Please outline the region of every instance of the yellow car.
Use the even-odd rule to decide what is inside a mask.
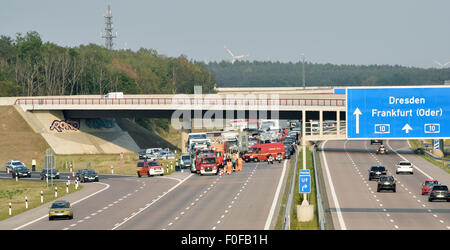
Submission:
[[[53,220],[55,218],[64,218],[73,219],[73,214],[72,207],[68,201],[62,200],[56,200],[49,208],[49,220]]]

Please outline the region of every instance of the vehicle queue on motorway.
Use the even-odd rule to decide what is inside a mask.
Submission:
[[[244,122],[247,126],[237,127],[228,127],[220,131],[189,134],[186,146],[187,152],[181,155],[177,162],[176,167],[180,170],[188,169],[193,173],[204,175],[230,174],[234,172],[242,171],[243,162],[266,162],[270,164],[276,161],[280,162],[285,159],[289,159],[294,153],[301,139],[301,128],[298,121],[293,121],[289,123],[288,127],[280,128],[277,121],[268,120],[260,124],[255,128],[251,128],[248,121]],[[164,175],[164,167],[157,160],[162,159],[175,159],[174,154],[168,149],[153,148],[140,151],[136,167],[136,173],[138,177],[147,176]],[[381,165],[374,165],[369,168],[369,181],[377,180],[377,192],[388,190],[396,193],[396,178],[388,172],[386,167]],[[421,195],[428,195],[428,201],[443,200],[449,202],[450,198],[448,187],[437,180],[427,180],[421,184]],[[60,217],[71,219],[73,215],[73,211],[69,202],[62,200],[57,200],[49,208],[49,220]],[[7,172],[14,178],[31,177],[31,173],[24,163],[18,160],[10,160],[5,167]],[[99,182],[98,173],[91,169],[81,169],[76,171],[75,177],[78,182]],[[407,161],[400,161],[395,167],[397,175],[403,173],[414,174],[414,165]],[[44,169],[40,173],[40,180],[60,179],[60,173],[55,169]],[[382,140],[371,140],[371,144],[378,143],[377,154],[389,154]]]
[[[268,120],[256,121],[249,119],[241,121],[235,120],[230,122],[230,125],[220,131],[193,133],[189,133],[186,145],[186,153],[182,154],[178,162],[176,167],[180,169],[188,169],[193,173],[204,175],[230,174],[242,170],[243,162],[256,161],[266,161],[270,164],[276,161],[280,162],[284,159],[289,158],[295,151],[295,146],[301,140],[299,122],[291,122],[288,127],[280,128],[278,120]],[[164,175],[164,168],[157,160],[171,153],[169,149],[154,148],[151,148],[140,151],[140,159],[137,163],[137,173],[138,177],[145,176]]]
[[[393,175],[389,174],[387,168],[382,165],[377,165],[369,167],[368,173],[369,171],[368,180],[370,181],[374,179],[377,180],[377,192],[381,192],[383,190],[389,190],[395,193],[396,191],[396,181]],[[450,202],[450,193],[447,185],[442,184],[437,180],[432,180],[426,179],[421,185],[421,194],[424,195],[428,194],[428,201],[431,202],[435,200],[442,200]],[[407,161],[400,161],[394,166],[396,175],[403,174],[414,174],[414,166],[411,162]],[[377,143],[380,144],[376,152],[378,154],[388,154],[388,151],[383,144],[383,140],[371,140],[371,144]]]

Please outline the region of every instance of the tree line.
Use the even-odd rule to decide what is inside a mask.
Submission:
[[[302,75],[302,68],[304,65],[305,71],[305,86],[355,86],[362,85],[367,86],[390,85],[426,85],[443,84],[445,80],[450,80],[450,69],[446,68],[442,69],[432,68],[427,69],[414,67],[408,67],[397,65],[349,65],[323,64],[307,62],[303,65],[299,62],[295,63],[290,62],[286,63],[266,61],[237,61],[233,64],[225,61],[219,62],[210,62],[204,66],[214,72],[218,87],[248,87],[303,86]]]
[[[209,93],[214,91],[215,81],[214,74],[202,64],[190,61],[183,55],[176,58],[159,55],[156,50],[142,48],[135,52],[128,50],[109,50],[101,46],[92,44],[75,47],[62,47],[50,42],[43,42],[38,32],[30,31],[24,35],[19,33],[13,38],[8,36],[0,35],[0,96],[35,96],[68,95],[105,94],[109,92],[123,92],[127,94],[160,94],[193,93],[195,84],[203,87],[203,92]]]

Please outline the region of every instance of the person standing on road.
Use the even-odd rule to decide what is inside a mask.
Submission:
[[[233,155],[233,170],[236,171],[238,167],[237,165],[237,161],[238,155],[236,151]]]
[[[238,171],[242,171],[243,160],[240,156],[238,159]]]
[[[232,170],[232,162],[230,158],[227,162],[227,174],[230,174]]]

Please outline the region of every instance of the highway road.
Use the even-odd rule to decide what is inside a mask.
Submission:
[[[421,184],[426,179],[438,179],[442,184],[450,185],[450,175],[443,170],[433,165],[421,157],[412,153],[409,149],[407,141],[392,140],[384,142],[390,153],[386,155],[377,155],[376,150],[379,145],[370,145],[370,141],[326,141],[319,146],[323,149],[320,154],[328,201],[333,220],[334,229],[363,230],[373,229],[392,230],[450,230],[450,203],[444,201],[428,202],[427,195],[421,195]],[[397,192],[385,191],[378,193],[376,189],[377,181],[368,181],[368,172],[370,165],[384,164],[388,171],[397,181]],[[415,165],[414,174],[396,174],[394,165],[402,160],[408,160]]]
[[[41,230],[132,230],[149,229],[164,230],[179,229],[183,230],[248,229],[264,229],[276,219],[277,213],[272,205],[277,192],[279,182],[286,166],[285,161],[280,164],[254,163],[245,163],[242,172],[237,172],[227,175],[200,176],[189,172],[177,172],[169,176],[155,177],[144,177],[124,176],[120,178],[102,178],[99,183],[85,183],[84,185],[94,188],[98,193],[81,201],[75,201],[84,197],[76,197],[75,192],[72,199],[74,214],[74,220],[59,220],[49,221],[45,214],[49,210],[40,208],[26,224],[18,225],[10,222],[0,222],[0,228],[5,228],[5,224],[10,223],[12,229]]]

